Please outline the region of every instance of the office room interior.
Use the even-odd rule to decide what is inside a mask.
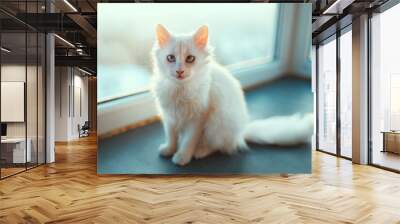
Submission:
[[[308,4],[312,12],[309,23],[303,24],[297,18],[303,12],[285,13],[284,6],[278,6],[267,16],[269,31],[266,39],[271,40],[265,53],[259,51],[255,57],[269,58],[261,80],[256,77],[238,76],[246,95],[252,92],[246,88],[260,83],[280,94],[288,94],[279,87],[295,82],[311,89],[310,98],[313,102],[304,109],[314,115],[314,131],[311,143],[311,174],[279,173],[271,175],[154,175],[103,175],[98,173],[98,141],[116,145],[107,149],[110,155],[121,146],[119,139],[136,138],[130,134],[160,122],[155,104],[146,104],[146,97],[151,97],[149,90],[151,67],[134,68],[128,59],[120,71],[99,63],[97,59],[108,62],[128,55],[124,47],[114,45],[103,48],[112,53],[97,52],[101,40],[99,31],[98,4],[156,4],[160,1],[100,0],[1,0],[0,5],[0,99],[1,142],[0,147],[0,223],[92,222],[97,223],[110,223],[116,220],[129,223],[275,223],[400,223],[400,175],[400,68],[397,55],[400,50],[400,33],[397,28],[400,18],[400,2],[395,0],[365,0],[243,1],[237,4]],[[260,99],[254,96],[249,98],[249,112],[257,114],[266,104],[251,105],[251,99]],[[117,24],[106,24],[116,31],[135,23],[125,20]],[[294,33],[303,29],[312,31],[306,35],[309,41],[293,38]],[[203,15],[209,19],[219,19],[214,15]],[[247,59],[255,55],[250,54],[242,57]],[[185,5],[196,7],[196,2]],[[152,35],[146,31],[140,35]],[[140,41],[146,37],[136,36]],[[132,119],[120,119],[127,116]]]

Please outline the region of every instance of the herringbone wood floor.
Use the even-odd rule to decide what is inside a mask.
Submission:
[[[368,166],[353,165],[348,161],[318,152],[313,153],[313,175],[265,176],[228,176],[220,177],[198,176],[96,176],[96,141],[93,136],[78,142],[57,145],[57,163],[40,167],[7,179],[0,181],[0,223],[158,223],[375,223],[400,223],[400,175]]]

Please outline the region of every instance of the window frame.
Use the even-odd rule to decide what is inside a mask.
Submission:
[[[351,161],[352,158],[342,155],[341,148],[341,120],[340,115],[341,111],[340,104],[341,104],[340,97],[341,93],[340,89],[341,79],[340,80],[341,72],[341,65],[340,61],[341,59],[340,46],[341,36],[348,32],[352,32],[352,22],[351,22],[339,30],[332,34],[333,35],[328,36],[324,39],[320,40],[316,45],[316,106],[316,133],[315,137],[316,145],[316,151],[322,152],[328,154]],[[319,52],[319,48],[321,44],[326,44],[332,41],[336,41],[336,102],[336,151],[333,153],[326,150],[320,148],[319,139],[319,133],[320,129],[319,124],[319,100],[318,100],[320,92],[318,83],[319,79],[319,59],[320,61]]]
[[[367,36],[368,34],[368,111],[367,109],[368,117],[368,124],[367,128],[368,134],[368,150],[367,154],[368,158],[367,164],[371,166],[397,173],[400,173],[400,170],[393,168],[374,162],[374,157],[373,124],[373,96],[374,90],[372,82],[374,74],[376,68],[374,64],[374,59],[375,61],[376,56],[372,55],[374,54],[375,47],[373,43],[376,34],[373,34],[374,27],[373,26],[373,21],[375,17],[396,6],[400,7],[398,0],[388,0],[388,1],[368,13],[368,31]]]
[[[342,105],[339,105],[338,111],[337,112],[339,113],[338,122],[340,122],[339,126],[337,126],[341,129],[337,132],[341,135],[339,144],[340,144],[339,148],[340,156],[349,160],[352,160],[352,155],[348,156],[343,154],[343,150],[342,149],[343,144],[342,137],[343,137],[342,130],[342,120],[343,122],[342,116],[343,112],[342,109]],[[343,100],[342,101],[342,96],[343,92],[341,88],[343,83],[344,82],[342,77],[344,77],[343,73],[342,62],[345,60],[342,60],[342,54],[344,54],[342,46],[342,44],[340,44],[340,48],[338,52],[340,55],[338,56],[339,60],[340,75],[340,79],[338,84],[339,86],[339,94],[338,92],[339,99],[338,103],[342,104]],[[352,36],[353,35],[352,30],[352,24],[350,24],[346,26],[340,31],[340,42],[343,42],[342,37],[346,34],[350,32]],[[353,153],[353,150],[351,146],[351,153]],[[353,66],[353,64],[351,61],[351,66]],[[351,49],[351,53],[353,52]],[[351,81],[352,83],[352,79],[351,77]],[[353,44],[354,43],[350,44],[353,45]],[[351,88],[353,88],[352,85]]]
[[[338,61],[340,45],[339,41],[340,37],[340,34],[341,33],[337,32],[318,43],[316,50],[317,59],[316,80],[317,86],[316,91],[317,105],[316,103],[317,111],[316,115],[317,119],[317,123],[316,138],[317,151],[320,151],[325,152],[329,154],[339,155],[340,154],[338,150],[338,129],[337,125],[338,115],[337,110],[338,112],[338,102],[339,98],[338,93],[338,84],[340,80],[338,78],[339,74]],[[320,87],[319,83],[320,79],[320,47],[329,43],[333,41],[335,41],[335,55],[336,61],[335,59],[336,69],[335,71],[336,75],[336,81],[335,79],[336,90],[335,94],[336,94],[335,100],[336,100],[335,108],[336,112],[335,114],[336,120],[336,131],[335,129],[336,134],[335,139],[336,137],[335,145],[336,149],[335,152],[331,152],[325,149],[321,149],[320,146],[320,122],[319,124],[320,118],[320,105],[320,101],[319,99],[321,91],[320,92]]]

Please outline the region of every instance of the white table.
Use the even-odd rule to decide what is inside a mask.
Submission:
[[[28,142],[25,152],[25,138],[4,138],[6,139],[1,139],[1,144],[4,145],[14,145],[13,152],[13,163],[20,163],[31,162],[31,146],[32,142],[30,138],[27,138],[27,142]],[[25,153],[26,151],[26,155]]]

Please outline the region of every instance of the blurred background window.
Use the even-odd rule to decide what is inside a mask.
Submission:
[[[171,32],[182,33],[189,33],[194,31],[200,26],[204,24],[208,25],[210,30],[210,43],[214,48],[216,60],[231,70],[262,64],[266,64],[274,60],[279,9],[279,4],[211,4],[182,5],[166,4],[157,5],[151,4],[112,4],[105,7],[99,5],[98,14],[98,101],[100,102],[125,96],[148,90],[151,77],[152,69],[150,53],[155,39],[155,30],[156,24],[164,24]]]

